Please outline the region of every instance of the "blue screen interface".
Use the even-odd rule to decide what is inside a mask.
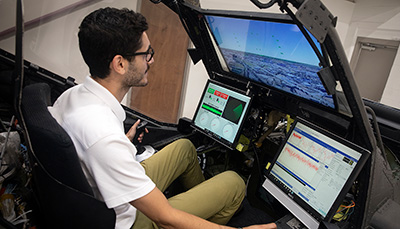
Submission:
[[[254,20],[205,15],[206,20],[229,70],[229,71],[237,74],[259,84],[275,88],[323,105],[329,107],[334,108],[334,102],[332,96],[328,95],[317,73],[320,69],[319,64],[319,60],[312,48],[296,24]],[[318,44],[315,39],[311,36],[316,44]]]

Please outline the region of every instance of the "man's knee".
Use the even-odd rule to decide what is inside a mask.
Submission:
[[[229,220],[237,209],[239,208],[245,196],[246,192],[246,186],[244,180],[236,172],[232,171],[226,171],[218,175],[216,182],[218,183],[219,189],[218,189],[220,193],[215,193],[215,196],[221,196],[217,199],[224,199],[224,210],[220,213],[228,217],[223,220]],[[227,223],[224,221],[220,221],[220,222]]]
[[[183,139],[179,139],[174,142],[182,147],[187,148],[191,148],[193,147],[194,149],[194,146],[190,140],[185,138],[181,138]]]
[[[236,172],[232,171],[226,171],[214,177],[216,183],[220,189],[224,196],[225,195],[230,196],[233,200],[240,201],[244,198],[246,191],[246,186],[244,181]]]
[[[241,192],[245,192],[246,187],[244,182],[243,178],[239,176],[236,172],[232,171],[227,171],[223,173],[224,179],[226,182],[227,187],[236,189],[237,190]]]
[[[190,140],[186,139],[183,138],[183,139],[176,140],[174,143],[178,149],[178,150],[181,154],[188,155],[188,156],[193,158],[197,158],[197,153],[195,148],[193,144]]]

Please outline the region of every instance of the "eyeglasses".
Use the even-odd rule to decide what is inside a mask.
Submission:
[[[142,55],[146,55],[146,61],[149,62],[150,62],[153,57],[155,52],[154,51],[154,50],[150,45],[148,49],[146,52],[139,52],[131,54],[127,53],[129,54],[125,54],[122,56],[133,56]]]

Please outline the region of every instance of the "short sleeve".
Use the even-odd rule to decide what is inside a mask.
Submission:
[[[114,134],[103,138],[95,143],[86,152],[85,159],[85,163],[90,173],[91,173],[99,191],[108,207],[111,208],[130,202],[144,196],[154,189],[155,185],[145,173],[144,168],[135,159],[136,148],[132,144],[125,135],[118,135]]]

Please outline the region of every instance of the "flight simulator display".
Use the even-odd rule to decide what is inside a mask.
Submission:
[[[262,85],[275,88],[323,105],[327,107],[334,108],[334,102],[332,96],[328,95],[317,73],[321,69],[319,65],[319,59],[297,25],[286,21],[266,21],[210,15],[205,15],[208,26],[218,46],[225,63],[229,71],[247,79]],[[318,44],[315,38],[311,36],[314,43]]]
[[[244,93],[222,84],[208,80],[193,119],[193,126],[197,129],[230,148],[232,148],[238,137],[247,112],[249,109],[251,100],[251,96],[244,94]]]
[[[309,228],[318,228],[320,222],[323,221],[329,222],[342,202],[345,195],[349,190],[369,155],[368,151],[344,139],[334,135],[300,118],[294,125],[289,133],[287,138],[267,171],[266,180],[262,186],[267,190],[290,211],[305,225]]]

